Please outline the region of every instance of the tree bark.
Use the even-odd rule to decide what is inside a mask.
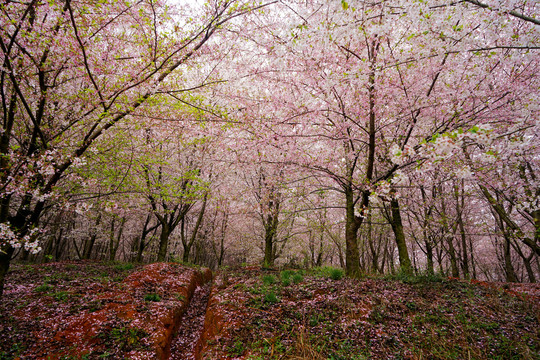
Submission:
[[[346,249],[345,255],[346,265],[346,276],[354,278],[358,278],[361,276],[359,252],[357,238],[359,229],[361,224],[357,219],[354,213],[354,195],[352,189],[348,188],[345,192],[346,198],[346,227],[345,231]]]
[[[460,235],[461,241],[461,261],[463,277],[467,279],[470,277],[470,273],[468,260],[467,241],[463,219],[464,203],[464,197],[460,190],[461,190],[460,186],[456,185],[454,187],[454,191],[456,202],[457,224],[459,228]]]
[[[396,245],[397,245],[399,258],[401,271],[402,271],[408,275],[412,275],[413,272],[410,258],[408,252],[401,216],[400,210],[399,203],[397,199],[392,199],[390,203],[391,205],[391,226],[394,232]]]
[[[163,222],[161,225],[162,227],[160,235],[160,239],[159,246],[157,261],[159,262],[163,262],[166,260],[168,247],[169,238],[171,231],[168,222]]]
[[[0,249],[0,300],[1,300],[3,293],[4,288],[5,278],[9,270],[12,255],[13,255],[15,249],[10,246],[6,247]]]

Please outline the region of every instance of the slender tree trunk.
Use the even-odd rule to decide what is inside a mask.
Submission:
[[[456,253],[453,242],[453,236],[448,236],[447,239],[448,248],[451,271],[452,277],[454,277],[458,278],[459,276],[459,268],[457,264],[457,260]]]
[[[478,278],[477,274],[476,263],[473,246],[472,236],[469,236],[469,249],[470,259],[472,270],[472,276],[475,280],[476,279]]]
[[[264,254],[263,268],[272,268],[274,265],[274,251],[273,247],[274,243],[274,236],[275,232],[272,226],[268,225],[265,231],[265,238],[264,243],[265,247]],[[268,220],[270,224],[272,222],[270,216]]]
[[[345,231],[346,249],[346,275],[353,278],[359,278],[361,275],[359,253],[357,240],[358,232],[360,226],[359,222],[355,219],[354,208],[354,201],[352,189],[348,188],[345,193],[346,197],[346,227]]]
[[[505,232],[504,235],[504,247],[503,251],[504,259],[504,267],[506,275],[506,281],[509,282],[519,282],[513,266],[511,256],[511,252],[510,235]]]
[[[12,256],[14,252],[14,248],[10,246],[6,247],[8,248],[5,247],[1,249],[0,254],[0,300],[2,297],[4,288],[5,278],[9,270],[11,259]]]
[[[89,238],[85,241],[83,253],[83,259],[87,260],[91,258],[91,254],[97,237],[97,230],[99,225],[101,221],[101,214],[99,214],[97,218],[93,229],[90,238]]]
[[[198,215],[196,223],[193,230],[190,238],[189,243],[186,244],[185,240],[184,231],[184,219],[182,219],[182,232],[181,230],[182,236],[182,242],[184,250],[183,255],[183,262],[187,263],[189,260],[190,251],[197,237],[198,232],[202,223],[204,216],[207,202],[208,194],[205,194],[201,209]]]
[[[457,224],[459,228],[460,235],[461,241],[461,261],[463,277],[468,278],[470,277],[470,273],[468,261],[467,242],[464,224],[463,220],[464,202],[464,197],[460,190],[460,186],[456,185],[454,187],[454,191],[456,202]]]
[[[120,227],[117,235],[115,237],[114,228],[114,222],[113,220],[113,225],[111,231],[110,255],[109,259],[110,261],[114,261],[121,241],[121,239],[123,232],[126,219],[124,216],[121,220],[121,222]]]
[[[162,222],[162,230],[161,228],[159,247],[157,261],[160,262],[164,262],[166,259],[167,255],[168,245],[170,233],[170,228],[168,222],[164,222],[163,224]]]
[[[380,242],[379,245],[378,251],[376,251],[373,238],[372,229],[372,216],[371,211],[370,211],[367,216],[367,228],[368,246],[369,246],[372,258],[371,259],[371,268],[373,273],[378,273],[379,269],[378,262],[380,248]]]
[[[536,254],[532,253],[528,256],[530,257],[522,257],[527,273],[528,277],[530,283],[536,283],[536,277],[534,271],[532,267],[531,261],[532,259],[535,255]]]
[[[434,273],[433,249],[430,239],[426,235],[424,236],[425,240],[425,244],[427,261],[427,270],[428,274],[433,275]]]
[[[412,275],[412,267],[410,258],[408,252],[401,216],[400,210],[399,203],[397,199],[392,199],[390,203],[391,203],[391,224],[395,237],[395,241],[397,246],[401,270],[408,275]]]

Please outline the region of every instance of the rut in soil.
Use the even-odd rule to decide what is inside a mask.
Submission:
[[[211,288],[211,281],[205,285],[196,289],[193,295],[187,310],[180,320],[181,322],[177,333],[171,344],[171,360],[196,360],[195,347],[202,333],[209,296]]]

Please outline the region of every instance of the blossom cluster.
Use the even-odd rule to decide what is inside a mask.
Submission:
[[[393,144],[390,150],[390,158],[393,163],[397,165],[401,165],[406,162],[405,161],[409,159],[415,155],[415,151],[413,147],[408,144],[407,144],[401,149],[397,144]]]
[[[18,237],[15,233],[10,227],[9,223],[0,223],[0,246],[4,246],[8,245],[16,249],[23,247],[32,254],[37,254],[43,249],[39,246],[39,242],[36,236],[35,236],[39,229],[33,229],[29,231],[29,233],[22,237]]]

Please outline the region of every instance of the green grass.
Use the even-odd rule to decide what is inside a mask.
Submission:
[[[266,285],[272,285],[276,283],[277,281],[276,277],[272,275],[263,275],[262,278],[263,283]]]
[[[46,283],[41,285],[40,285],[35,288],[34,291],[35,292],[48,292],[52,290],[53,288],[52,286]]]
[[[264,296],[264,302],[271,304],[273,304],[279,302],[279,300],[276,295],[276,294],[272,291],[268,293]]]
[[[292,275],[292,281],[294,284],[298,284],[302,282],[303,282],[304,278],[303,277],[300,273],[294,273],[296,274]]]
[[[149,293],[151,294],[147,294],[144,296],[144,300],[148,302],[157,302],[161,301],[161,297],[158,294],[154,293]]]
[[[121,263],[116,265],[115,264],[114,268],[119,271],[124,271],[131,270],[134,268],[134,264],[130,263]]]
[[[329,266],[325,266],[323,267],[316,267],[311,270],[311,273],[315,276],[328,278],[334,280],[338,280],[342,279],[344,275],[344,271],[342,269]]]

